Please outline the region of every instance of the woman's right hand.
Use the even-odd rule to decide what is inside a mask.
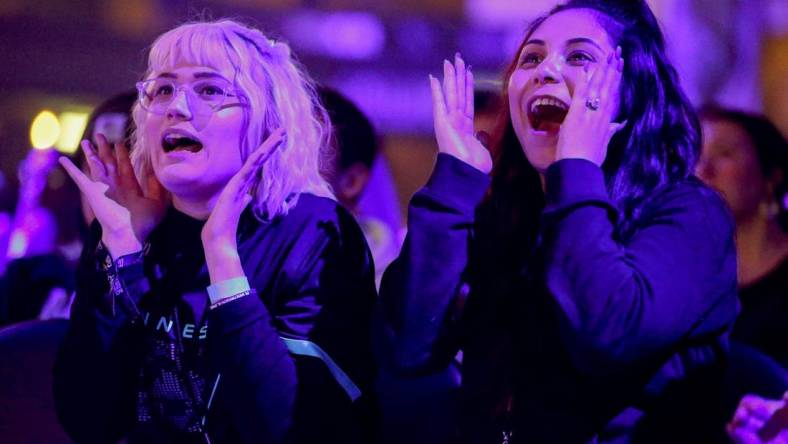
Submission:
[[[89,141],[83,140],[81,146],[86,157],[90,172],[90,178],[64,156],[59,161],[84,195],[102,227],[102,240],[113,258],[141,251],[143,242],[163,217],[166,210],[166,202],[161,185],[152,177],[145,194],[137,181],[130,161],[127,147],[123,143],[115,144],[114,154],[107,141],[102,135],[97,135],[98,150],[94,150]]]
[[[766,433],[766,425],[778,418],[773,418],[777,411],[785,407],[788,400],[788,392],[784,393],[782,400],[772,400],[753,395],[747,395],[742,398],[733,417],[726,427],[729,436],[736,444],[788,444],[788,431],[784,424],[770,424],[770,428],[774,429]],[[762,436],[766,434],[775,436]]]
[[[440,152],[449,154],[485,173],[489,173],[492,168],[492,160],[489,152],[475,136],[473,123],[474,111],[474,82],[472,72],[466,67],[464,62],[458,53],[453,64],[444,59],[444,78],[442,86],[436,77],[430,76],[435,134]]]

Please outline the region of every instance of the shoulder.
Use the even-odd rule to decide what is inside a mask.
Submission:
[[[690,177],[681,181],[674,182],[656,192],[644,203],[642,217],[646,220],[653,219],[678,221],[687,225],[688,230],[702,232],[714,237],[733,237],[734,221],[729,209],[719,193],[708,187],[695,177]]]
[[[302,193],[296,197],[297,202],[287,213],[267,222],[258,221],[247,211],[245,222],[252,232],[259,234],[266,233],[266,237],[272,235],[288,243],[295,243],[304,248],[332,244],[359,243],[363,241],[363,234],[358,224],[351,214],[336,201],[328,198],[307,193]],[[365,248],[367,243],[362,243]]]

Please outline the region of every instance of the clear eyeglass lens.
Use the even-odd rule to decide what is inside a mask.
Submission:
[[[204,106],[214,110],[220,107],[228,95],[231,95],[231,86],[228,81],[221,79],[206,79],[183,85],[177,85],[172,79],[158,78],[142,82],[141,87],[140,101],[144,108],[156,113],[163,113],[177,94],[179,90],[184,89],[190,97],[190,103],[200,106]]]

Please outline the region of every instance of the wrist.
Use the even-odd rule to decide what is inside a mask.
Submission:
[[[224,242],[218,243],[203,243],[206,263],[211,283],[214,283],[244,275],[239,254],[234,243]]]
[[[113,233],[103,232],[101,240],[106,247],[113,259],[141,251],[143,247],[141,242],[136,237],[133,233]]]
[[[213,283],[206,288],[210,302],[213,305],[225,299],[236,297],[250,293],[251,289],[247,278],[243,275]]]

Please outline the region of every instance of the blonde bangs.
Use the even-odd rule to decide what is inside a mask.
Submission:
[[[238,55],[228,50],[231,45],[223,29],[203,23],[193,23],[178,27],[160,36],[153,44],[150,51],[148,69],[148,74],[165,71],[182,65],[206,66],[220,72],[229,72],[236,73],[240,68],[238,61]]]

